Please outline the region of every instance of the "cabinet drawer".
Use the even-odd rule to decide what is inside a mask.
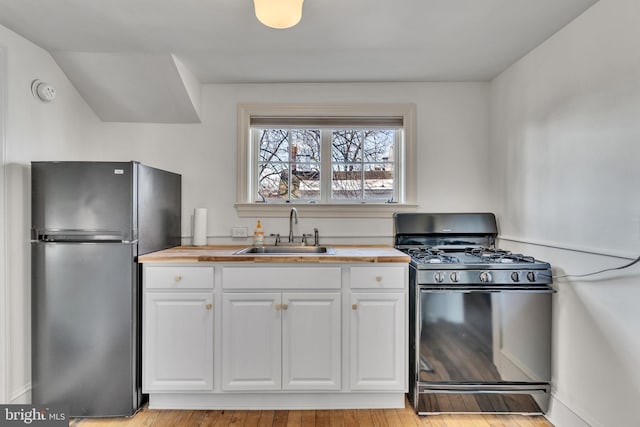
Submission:
[[[226,267],[223,271],[223,288],[228,289],[337,289],[341,288],[341,271],[340,267],[259,267],[255,268],[239,267]]]
[[[392,267],[351,267],[351,273],[350,288],[399,289],[405,288],[408,285],[405,273],[408,267],[398,266]]]
[[[210,266],[145,266],[143,272],[143,276],[145,288],[150,289],[212,289],[214,286],[214,267]]]

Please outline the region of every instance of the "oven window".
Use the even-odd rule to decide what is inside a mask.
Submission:
[[[421,320],[419,350],[419,381],[434,382],[481,382],[485,383],[550,381],[550,343],[551,295],[547,293],[538,293],[522,291],[506,292],[433,292],[422,290],[420,294],[420,312]]]

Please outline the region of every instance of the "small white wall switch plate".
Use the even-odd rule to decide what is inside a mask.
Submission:
[[[248,231],[247,227],[232,227],[231,237],[235,238],[244,237],[248,237]]]

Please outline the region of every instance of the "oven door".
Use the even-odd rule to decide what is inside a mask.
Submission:
[[[554,290],[547,287],[487,287],[474,285],[467,287],[440,287],[418,286],[416,290],[416,352],[414,360],[417,378],[414,406],[419,413],[465,412],[498,412],[541,413],[548,407],[551,358],[551,296]]]

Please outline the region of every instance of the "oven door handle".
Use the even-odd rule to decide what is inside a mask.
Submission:
[[[418,291],[426,293],[448,293],[452,292],[461,293],[497,293],[508,292],[529,293],[550,294],[558,292],[555,289],[546,287],[545,288],[520,286],[515,287],[513,286],[496,286],[492,287],[482,286],[442,286],[430,287],[420,286]]]

